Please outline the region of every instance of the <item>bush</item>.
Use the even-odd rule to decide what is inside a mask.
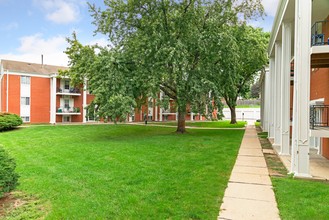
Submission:
[[[4,131],[12,129],[22,124],[23,122],[21,118],[18,115],[9,113],[0,113],[0,131]]]
[[[15,173],[16,164],[13,158],[11,158],[5,150],[0,146],[0,198],[2,198],[4,194],[4,193],[9,192],[16,188],[16,187],[18,183],[18,174]]]

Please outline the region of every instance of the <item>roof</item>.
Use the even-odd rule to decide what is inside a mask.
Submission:
[[[68,69],[68,67],[60,66],[49,65],[32,63],[26,62],[15,61],[7,60],[1,60],[1,64],[2,64],[4,70],[7,70],[11,72],[16,72],[31,73],[35,73],[48,75],[51,74],[58,73],[58,70],[64,70]]]

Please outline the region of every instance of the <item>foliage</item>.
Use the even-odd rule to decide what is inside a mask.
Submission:
[[[261,90],[260,86],[260,82],[258,80],[256,83],[251,86],[250,93],[251,98],[259,98],[260,96],[260,88]]]
[[[96,33],[101,33],[107,35],[112,47],[83,46],[79,43],[75,35],[69,41],[70,46],[66,51],[70,59],[71,70],[64,72],[78,81],[87,80],[93,92],[96,96],[95,103],[104,110],[100,115],[113,114],[108,112],[115,111],[107,104],[110,97],[119,95],[128,100],[117,105],[129,103],[133,107],[139,107],[138,100],[144,100],[148,97],[156,97],[160,90],[167,96],[176,102],[178,114],[178,132],[185,132],[185,117],[188,105],[198,113],[204,114],[205,106],[218,108],[219,112],[222,108],[216,86],[208,77],[212,69],[207,67],[219,62],[213,59],[214,55],[226,53],[225,38],[231,34],[227,31],[229,26],[234,26],[238,20],[238,16],[245,19],[262,14],[263,10],[260,0],[218,0],[214,1],[202,0],[164,0],[119,1],[115,0],[107,0],[104,9],[99,9],[94,5],[89,6],[97,28]],[[137,100],[133,104],[132,99]],[[217,101],[211,103],[212,99]]]
[[[21,118],[18,115],[9,113],[0,113],[0,131],[4,131],[12,129],[22,124],[23,122]]]
[[[15,155],[17,163],[17,170],[20,174],[20,190],[30,195],[36,195],[40,201],[46,201],[51,205],[46,219],[193,219],[214,219],[218,216],[218,212],[231,171],[233,167],[244,132],[244,130],[190,129],[186,135],[178,135],[174,133],[175,128],[169,128],[150,126],[116,125],[103,124],[99,125],[49,126],[33,126],[12,132],[0,134],[0,142]]]
[[[262,29],[250,27],[243,23],[242,24],[230,27],[230,31],[233,33],[227,41],[227,48],[224,55],[221,58],[221,62],[214,68],[220,73],[218,78],[213,80],[215,81],[220,94],[225,100],[231,111],[231,123],[236,123],[236,115],[235,110],[237,98],[240,96],[244,96],[250,89],[250,85],[253,81],[256,74],[265,67],[268,61],[266,50],[269,38],[269,34],[262,31]],[[217,78],[216,74],[213,78]]]
[[[11,158],[5,150],[0,146],[0,198],[3,197],[4,193],[10,192],[11,191],[16,188],[16,187],[18,183],[18,174],[15,173],[16,164],[13,158]]]

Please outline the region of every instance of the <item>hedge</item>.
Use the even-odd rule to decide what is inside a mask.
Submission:
[[[10,157],[6,151],[0,146],[0,198],[2,198],[4,194],[5,193],[9,192],[16,188],[18,184],[18,174],[15,173],[16,164],[14,159]]]
[[[18,115],[9,113],[0,113],[0,131],[4,131],[12,129],[22,124],[23,122],[21,118]]]

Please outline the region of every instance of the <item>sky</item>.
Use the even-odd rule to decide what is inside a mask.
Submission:
[[[63,52],[67,46],[66,38],[71,36],[74,31],[77,33],[78,40],[83,44],[93,44],[97,43],[104,46],[108,44],[106,36],[94,33],[96,28],[92,23],[93,20],[88,9],[87,0],[0,0],[0,59],[13,60],[36,63],[41,63],[41,54],[43,54],[44,60],[44,64],[53,65],[67,66],[68,62],[68,58]],[[279,0],[262,0],[267,16],[262,19],[251,21],[250,24],[257,27],[261,27],[270,33],[277,6]],[[99,6],[103,6],[103,0],[88,0],[88,2]]]

